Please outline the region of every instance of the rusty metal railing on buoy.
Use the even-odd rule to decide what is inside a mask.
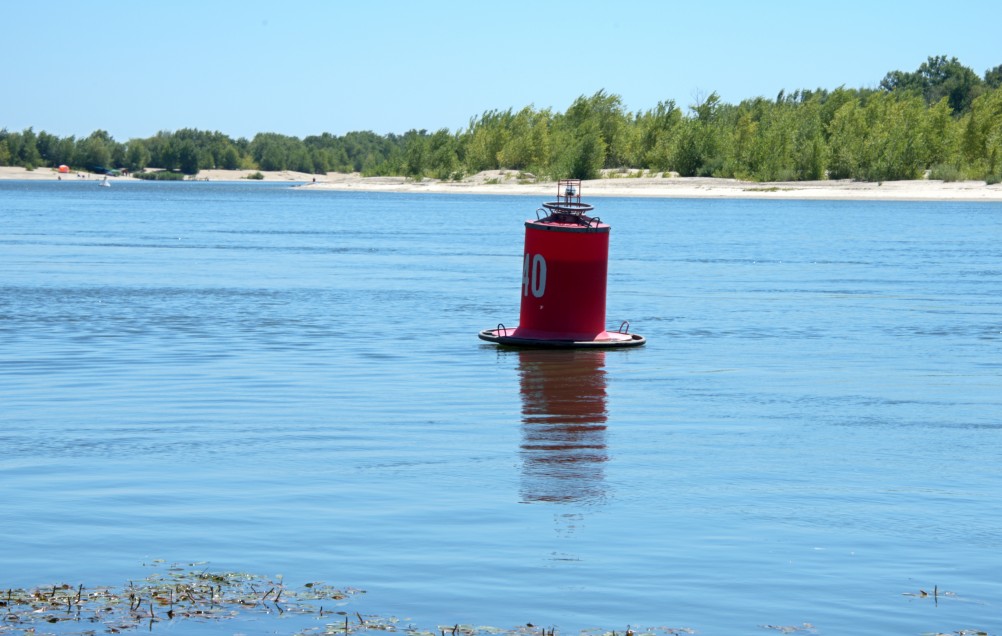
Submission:
[[[581,179],[564,179],[558,181],[558,193],[556,201],[542,203],[543,208],[538,208],[536,212],[537,221],[544,222],[577,224],[587,227],[598,227],[601,223],[600,217],[590,217],[585,214],[594,209],[592,205],[581,201]],[[546,215],[541,218],[540,213]]]

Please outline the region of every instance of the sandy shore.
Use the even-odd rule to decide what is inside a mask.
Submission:
[[[883,183],[840,181],[780,182],[766,183],[699,177],[632,176],[609,170],[603,179],[583,181],[581,190],[585,197],[596,196],[673,198],[750,198],[773,199],[872,200],[1002,201],[1002,183],[989,186],[982,181],[947,182],[931,180],[891,181]],[[552,198],[556,190],[555,181],[539,182],[515,171],[488,171],[457,181],[441,181],[428,179],[418,182],[401,177],[363,177],[357,174],[332,173],[317,175],[290,171],[262,172],[267,182],[286,182],[304,191],[320,191],[324,190],[529,195]],[[81,179],[76,173],[60,175],[52,169],[42,168],[31,171],[13,167],[0,167],[0,179],[57,180],[75,181]],[[198,180],[221,181],[241,181],[254,171],[205,170],[199,173]],[[130,177],[114,177],[113,181],[130,180]],[[100,176],[91,174],[88,178],[96,181]]]

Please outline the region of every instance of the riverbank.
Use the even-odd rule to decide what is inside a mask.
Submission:
[[[878,182],[832,181],[771,182],[750,182],[730,179],[664,176],[636,176],[618,171],[606,171],[604,178],[582,182],[582,193],[589,197],[718,198],[861,200],[1002,201],[1002,184],[986,185],[985,181],[957,181],[919,180]],[[417,181],[403,177],[364,177],[358,174],[330,173],[319,175],[290,171],[261,171],[262,181],[288,183],[306,191],[349,191],[490,194],[554,196],[556,185],[554,181],[540,181],[517,171],[485,171],[458,181],[443,181],[432,179]],[[98,175],[60,174],[49,168],[41,168],[31,171],[16,167],[0,167],[0,179],[57,180],[96,179]],[[197,180],[220,181],[241,181],[257,171],[243,170],[202,170]],[[113,177],[114,181],[127,180],[131,177]]]

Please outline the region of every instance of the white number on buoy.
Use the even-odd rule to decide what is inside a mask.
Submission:
[[[523,292],[523,296],[527,296],[531,292],[534,298],[540,298],[545,294],[546,280],[546,261],[542,254],[535,254],[530,258],[530,254],[526,253],[524,257],[522,282]]]

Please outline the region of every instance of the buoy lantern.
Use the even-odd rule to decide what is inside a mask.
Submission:
[[[606,331],[606,293],[609,237],[611,228],[597,217],[588,216],[594,207],[581,201],[581,182],[576,179],[559,180],[557,200],[541,204],[536,220],[526,220],[522,276],[520,319],[518,327],[508,328],[503,325],[479,332],[480,339],[501,345],[519,347],[588,348],[607,348],[641,346],[646,342],[643,336],[629,333],[629,323],[624,321],[616,331]]]

